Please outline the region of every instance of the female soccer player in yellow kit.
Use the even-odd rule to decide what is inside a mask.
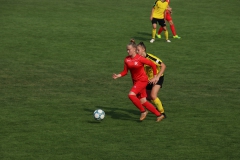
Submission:
[[[148,84],[146,88],[147,90],[147,99],[151,101],[164,116],[166,119],[166,115],[165,115],[163,106],[161,101],[158,97],[158,93],[160,89],[162,86],[164,79],[164,72],[166,68],[166,66],[162,61],[162,60],[155,56],[149,53],[146,53],[146,47],[143,42],[140,42],[137,46],[137,50],[138,54],[150,60],[156,64],[157,70],[157,75],[154,79],[153,74],[153,72],[151,67],[146,65],[144,67],[148,77],[151,83]]]
[[[165,20],[164,20],[166,15],[165,13],[167,9],[168,5],[169,4],[165,1],[167,0],[157,0],[154,5],[151,11],[150,19],[152,24],[152,40],[151,38],[150,43],[153,43],[155,40],[155,38],[157,25],[158,22],[160,26],[164,28],[162,29],[166,32],[165,33],[166,42],[171,42],[168,38],[168,29],[167,31]]]

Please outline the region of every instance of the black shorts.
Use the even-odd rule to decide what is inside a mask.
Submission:
[[[164,78],[164,76],[161,76],[159,80],[156,84],[156,85],[160,85],[161,87],[161,89],[163,84]],[[152,90],[153,84],[148,84],[146,88],[148,90]]]
[[[163,19],[159,19],[153,18],[152,20],[152,24],[157,24],[157,23],[162,27],[166,26],[165,20]]]

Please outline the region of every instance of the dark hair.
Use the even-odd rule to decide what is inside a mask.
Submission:
[[[140,46],[144,48],[146,52],[146,47],[144,43],[142,42],[141,42],[136,46]]]
[[[134,39],[131,39],[128,45],[130,45],[134,48],[137,48],[137,46]]]

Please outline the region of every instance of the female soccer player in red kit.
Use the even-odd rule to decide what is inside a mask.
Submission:
[[[133,86],[130,91],[128,95],[129,98],[136,107],[140,110],[141,114],[140,119],[141,121],[145,119],[148,112],[147,110],[148,110],[157,116],[157,118],[156,122],[160,122],[164,117],[151,103],[146,100],[147,95],[146,91],[146,87],[148,83],[148,78],[145,72],[144,67],[145,64],[151,66],[153,70],[153,74],[156,76],[157,72],[155,64],[149,60],[137,54],[137,46],[134,40],[131,40],[127,47],[128,56],[124,59],[124,68],[122,72],[118,74],[113,73],[113,79],[116,79],[125,76],[128,72],[129,69],[130,71],[133,83]]]
[[[170,27],[173,35],[173,38],[179,39],[182,38],[178,36],[176,32],[176,30],[174,24],[172,20],[171,13],[172,13],[172,9],[168,4],[168,9],[166,11],[166,15],[165,20],[168,21],[169,25],[170,23]],[[155,35],[159,38],[161,38],[161,32],[164,30],[163,27],[160,27],[158,32],[159,33]],[[167,1],[169,5],[170,1],[171,0],[166,0],[166,3]]]

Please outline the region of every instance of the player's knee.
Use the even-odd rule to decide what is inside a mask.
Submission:
[[[140,100],[141,104],[143,104],[147,101],[146,98],[141,98]]]
[[[134,94],[130,92],[128,95],[129,100],[130,99],[132,99],[137,95],[134,95]]]
[[[154,100],[157,98],[157,95],[153,94],[152,96],[151,94],[151,99]]]

